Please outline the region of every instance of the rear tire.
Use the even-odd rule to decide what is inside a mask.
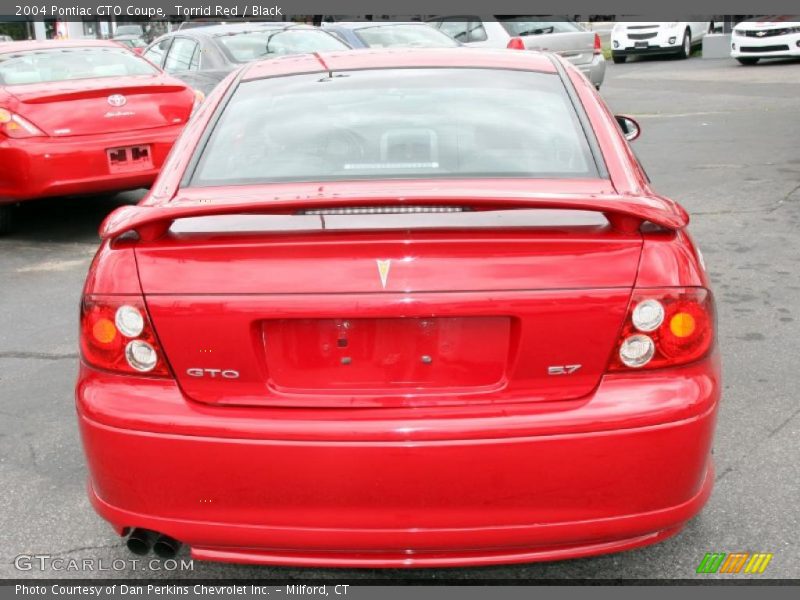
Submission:
[[[4,235],[10,233],[12,229],[14,213],[14,206],[10,205],[2,205],[0,208],[0,235]]]
[[[691,33],[689,29],[686,29],[684,35],[681,48],[678,55],[679,59],[687,59],[691,56],[692,50]]]
[[[616,64],[621,64],[626,62],[627,58],[627,56],[623,55],[612,55],[613,62]]]
[[[751,66],[756,64],[759,62],[759,58],[755,57],[737,57],[737,61],[741,64],[747,66]]]

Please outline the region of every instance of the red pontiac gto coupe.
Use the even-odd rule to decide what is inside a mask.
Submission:
[[[203,100],[183,83],[167,75],[155,66],[111,41],[74,41],[20,42],[0,44],[0,213],[0,233],[10,228],[11,205],[19,201],[42,197],[122,190],[148,186],[153,182],[168,152],[193,110]]]
[[[561,559],[623,550],[667,539],[698,513],[712,491],[713,469],[710,454],[721,385],[712,296],[701,257],[686,232],[687,214],[678,204],[653,192],[620,127],[591,85],[575,68],[555,55],[506,51],[402,49],[307,55],[254,63],[229,76],[206,101],[180,138],[150,194],[139,206],[120,207],[101,227],[103,241],[87,278],[81,312],[81,364],[76,391],[80,428],[89,465],[91,502],[135,552],[171,556],[183,542],[195,558],[250,563],[363,567],[470,565]]]

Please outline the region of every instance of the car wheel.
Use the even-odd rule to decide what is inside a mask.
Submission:
[[[612,55],[613,61],[616,64],[621,64],[626,62],[627,58],[627,56],[623,55]]]
[[[743,65],[749,66],[757,64],[759,62],[759,58],[755,57],[737,57],[738,62]]]
[[[0,235],[7,234],[11,232],[14,209],[13,205],[4,205],[0,207]]]
[[[691,34],[689,29],[687,29],[684,34],[681,50],[680,50],[678,55],[680,59],[686,59],[690,57],[692,52]]]

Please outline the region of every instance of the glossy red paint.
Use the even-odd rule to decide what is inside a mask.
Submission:
[[[613,119],[594,89],[567,63],[555,57],[584,105],[609,175],[603,180],[372,181],[192,189],[180,186],[191,152],[236,75],[232,75],[212,94],[183,133],[150,195],[137,207],[125,207],[109,217],[84,293],[96,300],[143,300],[171,375],[159,377],[116,373],[81,365],[76,391],[80,428],[91,472],[89,492],[94,507],[120,534],[131,526],[155,530],[187,543],[195,558],[261,564],[382,567],[451,566],[551,560],[625,550],[662,540],[676,533],[706,503],[714,480],[710,452],[721,387],[717,349],[687,364],[654,369],[609,369],[633,303],[654,288],[709,288],[701,259],[685,229],[689,217],[679,205],[654,193]],[[525,229],[340,230],[175,232],[169,225],[192,217],[252,213],[289,214],[306,207],[398,205],[462,204],[479,211],[549,209],[602,213],[607,218],[594,226],[547,222]],[[533,52],[373,51],[266,61],[245,69],[245,79],[316,70],[454,65],[537,70],[559,76],[551,58]],[[392,260],[390,276],[382,282],[377,260]]]
[[[160,71],[151,76],[105,77],[55,82],[0,86],[0,108],[20,116],[39,130],[39,134],[18,139],[6,136],[0,130],[0,204],[43,197],[122,190],[149,186],[154,180],[170,149],[192,112],[196,95],[183,83]],[[117,43],[98,41],[50,41],[0,44],[0,54],[63,48],[102,47],[118,48]],[[134,160],[133,156],[119,169],[109,157],[109,151],[134,148],[144,153],[143,160]],[[124,104],[117,109],[106,100],[114,94],[124,95]]]
[[[656,195],[624,196],[614,193],[605,181],[490,180],[437,180],[433,187],[429,181],[409,181],[403,180],[372,182],[368,181],[282,184],[243,186],[227,189],[208,187],[182,190],[168,203],[127,206],[110,214],[101,227],[101,237],[109,239],[134,228],[145,238],[161,237],[175,218],[249,213],[293,214],[298,209],[344,206],[380,206],[402,204],[467,206],[474,210],[489,210],[547,208],[598,211],[606,214],[619,229],[638,231],[638,225],[643,219],[673,229],[688,225],[688,214],[674,201]],[[626,221],[632,218],[632,226]]]
[[[188,402],[174,381],[141,378],[137,381],[83,367],[78,390],[81,431],[92,473],[91,494],[96,510],[118,528],[141,527],[162,531],[189,544],[197,558],[232,558],[244,562],[338,566],[431,566],[543,560],[580,556],[652,543],[693,516],[709,496],[713,472],[708,458],[719,391],[711,363],[698,363],[678,371],[606,377],[595,392],[577,402],[548,405],[513,403],[490,407],[365,410],[343,409],[330,415],[321,410],[208,407]]]

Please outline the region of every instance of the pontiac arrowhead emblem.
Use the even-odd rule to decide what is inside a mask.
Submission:
[[[381,282],[383,289],[385,289],[387,284],[391,263],[391,259],[377,259],[376,261]]]

